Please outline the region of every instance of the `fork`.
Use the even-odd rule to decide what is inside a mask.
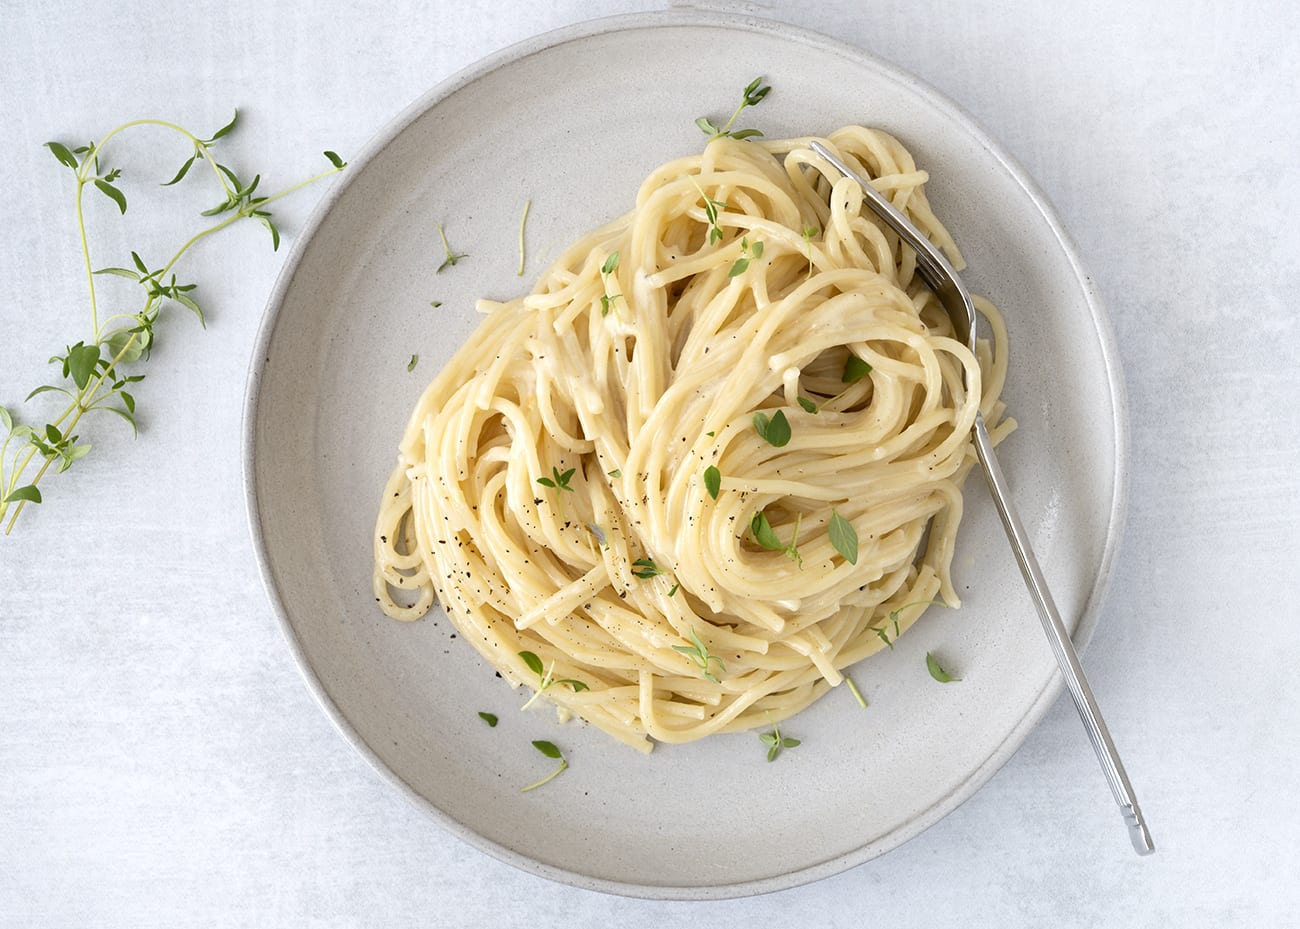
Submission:
[[[1155,847],[1133,789],[1029,541],[1028,535],[1012,502],[1008,485],[997,458],[982,415],[977,412],[972,430],[975,449],[1003,526],[1067,687],[1088,734],[1113,795],[1127,825],[1134,849],[1141,855],[1151,854]],[[810,141],[810,148],[836,171],[860,185],[867,205],[916,252],[918,274],[936,295],[952,320],[956,336],[975,352],[978,320],[969,292],[945,257],[889,200],[818,141]]]

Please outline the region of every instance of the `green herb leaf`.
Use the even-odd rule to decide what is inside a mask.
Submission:
[[[41,394],[49,392],[59,392],[75,399],[75,395],[65,388],[53,385],[42,385],[29,393],[25,399],[25,401],[29,400]]]
[[[128,269],[112,267],[110,268],[105,268],[94,271],[93,274],[98,275],[107,274],[127,278],[138,282],[142,279],[139,274]]]
[[[196,315],[201,325],[206,328],[205,316],[199,305],[190,297],[185,293],[177,291],[171,294],[172,299],[180,303]]]
[[[568,484],[570,480],[576,472],[576,469],[571,468],[562,473],[554,465],[552,468],[552,474],[550,478],[537,478],[536,482],[545,486],[561,491],[575,492],[573,488]]]
[[[443,305],[441,301],[431,301],[430,306],[435,309],[440,307]]]
[[[487,712],[481,711],[477,715],[491,727],[494,728],[498,725],[498,717],[494,714]]]
[[[408,372],[412,372],[418,364],[419,360],[419,354],[412,354],[406,368]]]
[[[764,512],[760,510],[752,516],[750,529],[755,541],[765,549],[776,551],[784,551],[785,546],[776,534]]]
[[[79,342],[69,350],[68,363],[70,374],[79,389],[84,389],[93,375],[100,358],[100,344],[87,345]]]
[[[847,384],[855,383],[868,375],[872,370],[871,365],[864,361],[855,354],[850,353],[846,362],[841,378],[841,382]]]
[[[715,466],[711,465],[705,469],[704,476],[705,487],[711,498],[715,500],[719,497],[721,477],[719,469]]]
[[[604,276],[610,275],[616,271],[620,262],[620,252],[616,251],[608,255],[601,267],[601,274]]]
[[[143,353],[143,348],[138,338],[134,338],[135,334],[126,329],[118,329],[111,333],[106,343],[111,357],[120,358],[122,362],[130,363],[139,360]]]
[[[801,396],[796,399],[798,403],[807,413],[814,414],[818,413],[818,409],[817,405],[807,398]]]
[[[777,411],[770,419],[762,411],[754,413],[753,422],[755,429],[762,438],[774,447],[784,447],[791,439],[791,427],[782,409]]]
[[[523,660],[527,667],[540,677],[544,676],[544,665],[540,658],[534,653],[530,651],[522,651],[517,654]]]
[[[833,547],[851,564],[856,564],[858,556],[859,538],[854,525],[833,509],[828,528],[828,534]]]
[[[643,558],[633,561],[633,575],[639,578],[648,579],[666,573],[660,569],[652,559]]]
[[[226,136],[232,132],[236,126],[239,116],[238,108],[236,109],[230,121],[225,125],[214,133],[210,138],[205,141],[210,144]]]
[[[336,153],[327,149],[323,154],[334,168],[341,170],[348,164]]]
[[[269,216],[258,215],[256,218],[271,234],[273,243],[273,251],[277,251],[280,243],[280,234],[277,228],[272,221]]]
[[[751,253],[752,258],[757,259],[762,257],[764,250],[764,244],[762,240],[757,240],[752,244]]]
[[[779,733],[779,728],[774,724],[771,732],[759,734],[760,741],[769,748],[766,755],[768,763],[774,761],[784,748],[793,748],[801,745],[801,740],[790,737],[784,737]]]
[[[13,431],[13,420],[11,415],[5,407],[0,407],[0,426],[2,426],[7,434]]]
[[[946,671],[939,663],[932,653],[927,652],[926,657],[926,665],[931,677],[939,683],[959,682],[961,678],[953,676]]]
[[[80,166],[74,154],[67,147],[60,143],[55,141],[44,143],[61,163],[75,170]]]
[[[706,117],[701,116],[695,120],[695,124],[700,128],[703,133],[711,137],[715,137],[720,134],[720,130]]]
[[[169,181],[160,186],[171,186],[177,184],[184,178],[195,161],[199,156],[197,151],[186,160],[173,178]]]
[[[105,180],[97,178],[94,182],[94,186],[116,203],[121,213],[125,214],[127,207],[127,203],[126,198],[122,191]]]
[[[669,590],[668,595],[671,599],[679,590],[680,584],[675,583],[671,589]]]
[[[616,468],[607,472],[607,475],[612,478],[621,478],[622,474],[621,469]]]
[[[535,740],[531,743],[537,750],[545,756],[552,759],[560,759],[562,756],[560,749],[551,742],[543,740]]]
[[[5,496],[2,502],[7,503],[23,501],[39,504],[43,501],[39,488],[34,485],[27,485],[15,489]]]
[[[574,692],[590,691],[589,685],[581,681],[572,679],[561,679],[554,682],[560,684],[568,684]]]
[[[749,259],[744,257],[736,259],[727,273],[729,278],[734,278],[744,273],[749,264]]]

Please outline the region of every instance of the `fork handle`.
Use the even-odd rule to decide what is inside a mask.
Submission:
[[[1141,855],[1151,854],[1155,847],[1133,789],[1085,675],[1072,641],[1063,623],[1029,541],[1028,536],[1011,500],[1010,490],[994,451],[982,414],[979,414],[973,431],[975,447],[997,510],[1074,704],[1083,722],[1113,795],[1127,824],[1134,849]]]

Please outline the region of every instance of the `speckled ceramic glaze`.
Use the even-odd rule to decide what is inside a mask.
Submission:
[[[1091,286],[1051,209],[1024,174],[959,110],[916,80],[860,51],[782,24],[721,14],[674,12],[601,21],[530,40],[474,66],[431,91],[366,148],[323,204],[276,286],[251,367],[246,416],[245,461],[250,520],[269,594],[312,688],[341,730],[380,771],[446,828],[492,855],[539,875],[589,888],[651,897],[712,898],[775,890],[835,873],[893,849],[954,809],[1006,762],[1058,693],[1060,679],[981,480],[973,475],[953,573],[965,604],[960,611],[933,610],[899,644],[852,671],[871,707],[838,690],[782,727],[803,744],[770,765],[755,733],[723,736],[642,756],[589,728],[518,710],[525,696],[504,686],[437,611],[420,623],[398,624],[380,613],[370,593],[372,520],[409,411],[427,383],[477,324],[474,299],[517,296],[573,237],[626,211],[649,169],[702,146],[695,116],[726,114],[749,79],[763,73],[775,90],[745,121],[772,136],[818,133],[856,121],[899,135],[933,177],[929,197],[967,255],[966,283],[1003,307],[1012,337],[1012,368],[1005,396],[1020,427],[999,452],[1061,610],[1081,642],[1094,626],[1123,511],[1125,459],[1121,380],[1109,331]],[[562,746],[572,768],[541,790],[519,791],[551,769],[528,741],[545,738]],[[439,275],[438,221],[466,260]],[[527,274],[516,277],[518,221],[530,197]],[[940,686],[925,671],[925,652],[935,651],[962,682]],[[490,730],[476,712],[495,712],[501,724]]]

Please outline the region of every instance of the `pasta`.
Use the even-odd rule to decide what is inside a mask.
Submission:
[[[643,182],[631,213],[573,242],[526,297],[479,307],[489,315],[422,395],[409,421],[376,522],[374,592],[387,615],[417,619],[439,600],[464,638],[512,684],[539,688],[559,707],[639,749],[780,722],[843,681],[843,670],[888,645],[937,598],[959,605],[949,571],[962,508],[961,483],[976,459],[968,435],[981,408],[996,441],[1013,427],[998,398],[1006,370],[1006,332],[994,307],[978,300],[995,338],[975,356],[955,338],[944,310],[915,274],[915,256],[863,206],[860,188],[823,164],[802,139],[745,142],[722,136],[695,155],[660,166]],[[828,145],[880,189],[961,267],[958,248],[930,209],[922,186],[928,178],[896,138],[852,125],[830,134]]]

